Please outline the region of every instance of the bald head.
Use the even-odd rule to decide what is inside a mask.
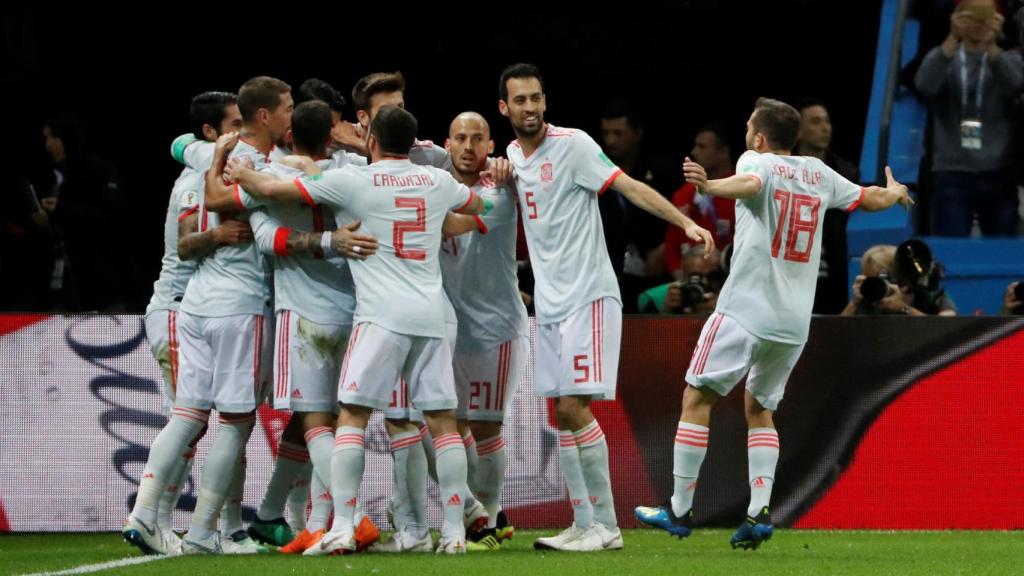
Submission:
[[[449,138],[453,137],[457,132],[464,131],[481,132],[485,139],[490,139],[490,133],[489,124],[481,114],[470,111],[460,113],[452,122],[449,129]]]
[[[449,137],[446,142],[446,147],[452,160],[454,170],[466,180],[476,181],[480,171],[484,169],[488,155],[494,151],[494,145],[490,135],[489,124],[483,116],[475,112],[465,112],[460,114],[452,121],[449,131]]]

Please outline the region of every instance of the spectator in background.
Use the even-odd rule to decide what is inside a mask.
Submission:
[[[928,103],[932,117],[933,139],[933,234],[948,236],[969,236],[975,214],[984,235],[1016,235],[1018,199],[1013,167],[1016,150],[1014,140],[1014,124],[1017,117],[1018,97],[1024,84],[1024,64],[1019,53],[1004,52],[996,43],[1005,22],[996,0],[964,0],[956,5],[951,17],[950,31],[945,40],[926,55],[915,77],[915,86]]]
[[[855,279],[852,290],[853,296],[841,316],[880,314],[920,316],[926,315],[955,316],[957,312],[954,301],[945,291],[941,284],[943,269],[942,264],[934,260],[930,248],[919,240],[908,240],[895,247],[884,245],[872,247],[862,257],[862,274]]]
[[[714,235],[716,248],[722,249],[732,242],[735,225],[735,200],[701,195],[697,195],[694,184],[686,183],[673,192],[672,202],[682,212]],[[709,123],[700,128],[695,137],[690,157],[705,168],[709,179],[726,178],[734,173],[732,156],[725,125],[720,123]],[[664,238],[664,269],[677,281],[695,272],[686,267],[684,257],[695,243],[685,236],[683,231],[673,226],[668,226]]]
[[[848,285],[846,229],[849,215],[845,210],[831,209],[826,211],[822,227],[822,250],[813,314],[837,314],[843,309]],[[814,98],[806,98],[798,103],[797,108],[801,116],[800,132],[796,150],[796,155],[816,157],[851,182],[860,182],[860,171],[856,165],[835,153],[831,148],[833,128],[830,115],[824,101]]]
[[[852,286],[852,298],[839,315],[845,316],[862,315],[874,313],[898,313],[904,306],[903,298],[889,281],[894,264],[896,247],[891,245],[877,245],[870,248],[861,256],[861,273],[856,277]],[[878,280],[885,281],[886,295],[879,299],[876,292],[869,289],[869,296],[866,302],[861,289],[863,282],[869,278],[874,279],[869,284]]]
[[[58,309],[72,312],[87,311],[119,311],[124,305],[123,287],[130,285],[135,273],[131,258],[122,250],[124,239],[118,232],[122,227],[125,201],[118,173],[113,166],[87,151],[83,130],[77,118],[69,115],[61,115],[48,119],[43,129],[46,149],[53,163],[55,186],[40,201],[59,238],[61,249],[54,278],[58,294]]]
[[[599,201],[606,241],[613,268],[618,276],[624,304],[624,313],[635,312],[634,305],[639,292],[662,281],[664,275],[662,249],[666,226],[665,222],[627,201],[617,191],[609,189]],[[608,157],[628,175],[647,184],[666,197],[682,182],[682,172],[674,162],[648,154],[643,145],[644,128],[639,117],[626,101],[620,99],[609,103],[601,119],[602,146]]]
[[[1003,305],[1001,310],[1001,314],[1006,315],[1024,315],[1024,283],[1018,281],[1010,284],[1005,291]]]
[[[50,309],[50,289],[55,247],[48,214],[41,206],[36,187],[29,178],[16,172],[9,172],[0,176],[0,192],[4,209],[0,218],[0,275],[4,280],[0,285],[0,310],[44,312]]]

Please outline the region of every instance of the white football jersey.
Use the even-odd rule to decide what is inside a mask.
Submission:
[[[738,161],[736,173],[754,175],[762,184],[756,196],[736,202],[736,227],[729,275],[718,299],[716,311],[734,319],[749,332],[762,339],[800,345],[807,339],[818,274],[821,251],[822,224],[826,208],[854,210],[863,198],[863,187],[847,180],[816,158],[795,156],[782,156],[747,151]]]
[[[505,186],[497,186],[489,180],[482,179],[471,189],[492,206],[486,214],[475,216],[478,230],[443,241],[440,255],[444,288],[454,307],[458,320],[457,347],[475,350],[488,350],[521,336],[528,336],[527,313],[519,291],[516,255],[517,215],[514,190]]]
[[[179,260],[177,248],[179,223],[182,218],[198,208],[199,198],[204,187],[202,174],[185,167],[175,182],[170,195],[164,226],[164,252],[160,274],[154,285],[152,297],[146,309],[147,314],[155,310],[177,310],[188,283],[197,266],[196,262]]]
[[[351,326],[355,307],[355,287],[347,259],[339,256],[326,258],[322,255],[280,255],[281,248],[276,245],[278,231],[284,228],[305,232],[329,232],[336,229],[336,219],[331,208],[318,204],[269,202],[251,213],[250,220],[257,246],[265,255],[270,255],[274,273],[275,310],[292,310],[304,318],[322,324],[337,324]],[[330,159],[316,162],[322,170],[339,168],[349,164],[366,165],[361,156],[354,159],[341,151]],[[303,176],[301,171],[274,161],[266,171],[287,181]],[[240,203],[250,209],[262,204],[243,191],[239,191]]]
[[[266,306],[270,305],[272,294],[269,274],[270,268],[264,256],[254,243],[220,247],[201,261],[187,288],[181,304],[181,309],[195,316],[214,317],[249,314],[262,314]],[[229,157],[250,157],[257,170],[265,170],[273,160],[282,158],[284,154],[276,146],[270,154],[264,154],[246,142],[240,139]],[[197,142],[187,147],[184,156],[186,161],[208,162],[204,165],[189,165],[198,172],[205,174],[212,160],[212,153],[191,155],[190,151],[212,149],[213,143]],[[200,204],[201,226],[204,231],[213,225],[204,204]],[[240,213],[235,217],[248,222],[249,215],[236,192]]]
[[[334,209],[340,226],[357,219],[362,221],[360,230],[378,238],[378,251],[366,261],[350,261],[357,292],[355,323],[369,322],[400,334],[438,338],[444,337],[445,325],[444,300],[438,254],[441,243],[441,229],[446,212],[468,205],[474,194],[445,171],[396,159],[376,162],[364,168],[351,166],[326,172],[317,179],[305,177],[297,180],[308,202],[324,204]]]
[[[527,158],[517,140],[508,145],[507,155],[514,168],[519,200],[535,281],[534,301],[538,324],[560,322],[580,308],[599,298],[610,297],[621,303],[619,288],[607,251],[597,199],[622,171],[610,161],[593,139],[583,131],[547,125],[544,142]]]

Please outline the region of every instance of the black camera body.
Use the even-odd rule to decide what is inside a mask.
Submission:
[[[902,243],[897,247],[894,264],[894,277],[898,284],[908,287],[913,297],[913,307],[929,315],[937,314],[939,310],[939,303],[946,295],[941,283],[944,276],[944,267],[941,262],[935,260],[929,246],[920,240],[912,239]]]
[[[875,305],[884,299],[890,297],[896,292],[896,288],[888,281],[888,274],[884,272],[876,276],[871,276],[864,279],[860,286],[861,297],[865,304],[870,305]]]
[[[706,276],[695,274],[691,274],[685,282],[680,283],[682,306],[685,308],[691,308],[705,301],[708,293],[712,292],[711,286]]]

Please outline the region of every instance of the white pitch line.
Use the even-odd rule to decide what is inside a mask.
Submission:
[[[119,560],[96,564],[83,565],[75,568],[52,572],[43,572],[24,575],[25,576],[64,576],[91,573],[111,569],[141,564],[164,559],[172,557],[163,555],[151,555],[153,556],[132,557]]]

